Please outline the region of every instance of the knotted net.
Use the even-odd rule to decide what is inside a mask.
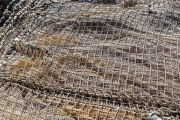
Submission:
[[[174,0],[103,0],[81,1],[59,0],[10,0],[7,7],[3,8],[0,20],[0,49],[1,53],[0,62],[0,119],[35,120],[95,120],[142,120],[171,120],[180,118],[180,36],[179,32],[180,28],[180,0]]]

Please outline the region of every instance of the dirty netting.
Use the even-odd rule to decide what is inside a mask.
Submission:
[[[0,119],[25,120],[23,119],[34,120],[105,120],[168,120],[175,120],[180,119],[180,15],[180,0],[174,0],[103,0],[86,1],[54,0],[6,0],[8,4],[3,8],[1,4],[0,33],[0,107]]]

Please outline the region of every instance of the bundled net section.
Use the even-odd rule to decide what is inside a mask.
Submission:
[[[0,119],[15,119],[22,120],[26,119],[41,120],[96,120],[121,120],[176,120],[180,119],[180,35],[180,1],[176,0],[95,0],[88,1],[54,0],[7,0],[8,5],[2,8],[0,15],[0,52]]]

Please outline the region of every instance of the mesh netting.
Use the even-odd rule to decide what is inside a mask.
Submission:
[[[106,119],[110,120],[141,120],[163,120],[180,119],[180,36],[179,32],[180,28],[180,4],[179,0],[82,0],[78,1],[64,0],[8,0],[8,5],[2,9],[2,13],[0,17],[0,41],[0,79],[0,119],[13,119],[22,120],[26,119],[49,120],[94,120],[92,119],[102,120]]]

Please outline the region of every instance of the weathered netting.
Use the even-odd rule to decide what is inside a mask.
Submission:
[[[108,1],[103,5],[103,1],[85,2],[62,0],[24,0],[15,1],[22,6],[13,12],[12,5],[14,0],[9,3],[6,9],[11,11],[8,15],[4,13],[0,20],[2,26],[0,29],[0,48],[1,52],[0,71],[0,119],[13,119],[22,120],[26,119],[43,120],[63,120],[86,119],[90,120],[95,119],[100,120],[105,119],[118,120],[122,119],[127,120],[145,119],[143,120],[165,120],[180,119],[180,36],[179,32],[180,28],[180,0],[116,0],[115,4]]]

